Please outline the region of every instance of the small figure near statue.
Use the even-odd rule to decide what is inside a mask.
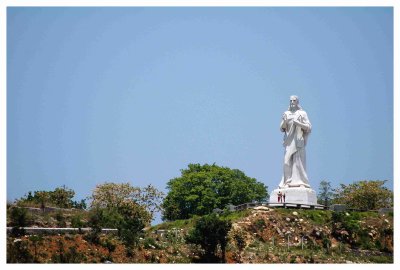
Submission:
[[[272,192],[270,198],[270,203],[286,203],[286,196],[290,196],[290,203],[309,205],[317,205],[317,200],[315,191],[311,188],[306,170],[306,147],[309,135],[311,132],[312,126],[307,114],[299,104],[299,97],[293,94],[290,98],[289,106],[287,110],[283,113],[280,125],[280,130],[284,133],[283,144],[284,148],[283,173],[282,177],[277,189]]]
[[[286,197],[285,193],[281,193],[281,191],[279,191],[277,195],[278,197],[278,203],[285,203],[285,199]]]

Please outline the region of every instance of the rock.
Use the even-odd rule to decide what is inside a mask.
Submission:
[[[295,210],[292,214],[296,216],[298,215],[298,214]]]
[[[263,206],[258,206],[253,209],[256,210],[268,211],[271,210],[267,207]]]
[[[290,218],[286,218],[286,221],[289,222],[290,220]]]
[[[299,219],[299,222],[303,222],[303,219]]]

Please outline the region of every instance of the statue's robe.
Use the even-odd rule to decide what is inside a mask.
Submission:
[[[289,187],[298,187],[302,186],[306,187],[310,187],[306,170],[306,155],[305,148],[308,136],[311,131],[311,124],[305,111],[301,110],[297,110],[293,114],[290,110],[285,112],[287,121],[282,121],[281,125],[281,129],[284,128],[285,130],[283,145],[285,148],[284,164],[282,180],[279,185],[280,188]],[[295,119],[303,124],[303,128],[294,124]]]

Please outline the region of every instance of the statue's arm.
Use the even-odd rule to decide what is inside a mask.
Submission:
[[[308,114],[304,112],[301,117],[301,120],[296,120],[294,121],[295,125],[300,126],[305,132],[310,133],[312,127],[307,115]]]
[[[285,132],[287,128],[286,120],[287,118],[286,114],[284,113],[282,117],[282,122],[281,120],[280,128],[281,132]]]

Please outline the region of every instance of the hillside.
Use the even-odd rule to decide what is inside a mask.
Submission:
[[[232,223],[232,227],[228,234],[229,240],[226,251],[226,263],[393,263],[393,214],[380,215],[375,212],[347,212],[336,213],[331,211],[294,209],[271,209],[264,207],[221,215],[221,219],[229,219]],[[59,262],[90,263],[112,262],[117,263],[186,263],[201,262],[202,250],[197,246],[186,243],[185,237],[199,218],[195,218],[163,223],[147,229],[138,246],[134,249],[126,248],[115,234],[103,234],[98,243],[92,243],[88,233],[72,233],[52,235],[25,235],[18,237],[7,236],[7,262],[28,262],[51,263]],[[73,217],[78,214],[69,212],[59,212],[55,213],[34,213],[31,226],[38,226],[49,227],[60,225],[71,226]],[[85,212],[77,212],[81,217],[81,226],[85,226]]]

